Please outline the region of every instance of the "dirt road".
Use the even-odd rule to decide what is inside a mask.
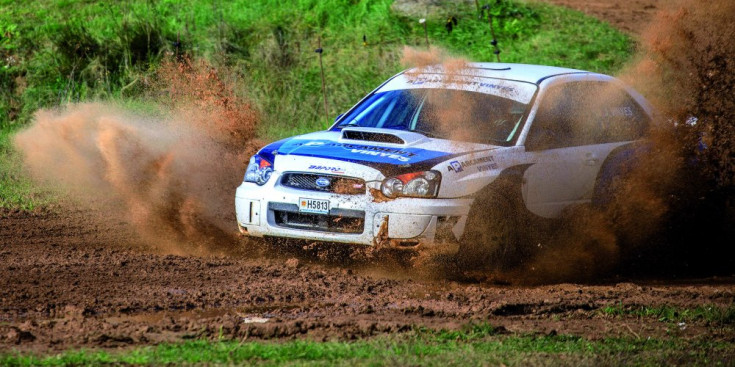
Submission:
[[[640,35],[646,28],[656,13],[665,2],[660,0],[634,0],[624,1],[616,0],[606,1],[584,0],[547,0],[546,2],[575,9],[583,12],[588,15],[592,16],[605,21],[617,28],[631,35],[636,36]]]
[[[409,330],[419,325],[440,328],[458,327],[472,321],[487,322],[512,332],[573,334],[593,338],[616,336],[659,336],[675,334],[690,337],[733,338],[729,329],[701,320],[682,330],[669,323],[634,316],[615,318],[602,311],[606,307],[671,306],[683,309],[712,305],[725,308],[735,303],[735,284],[731,278],[712,278],[682,282],[608,280],[598,285],[561,284],[536,287],[516,287],[454,279],[450,271],[446,277],[424,277],[385,261],[355,260],[330,254],[329,261],[319,261],[318,255],[295,258],[294,252],[263,257],[264,246],[241,242],[246,251],[219,257],[191,257],[156,254],[150,249],[129,247],[123,224],[93,225],[82,211],[67,211],[62,214],[3,213],[0,238],[0,350],[17,349],[45,350],[75,347],[111,347],[200,338],[287,338],[348,339]]]

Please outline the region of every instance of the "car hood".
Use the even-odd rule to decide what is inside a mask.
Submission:
[[[445,160],[472,152],[496,149],[498,146],[450,141],[450,140],[429,138],[419,134],[383,129],[362,129],[363,132],[378,132],[397,135],[405,143],[401,144],[386,143],[354,139],[344,139],[341,131],[329,131],[317,132],[277,141],[263,148],[259,153],[265,158],[273,162],[276,155],[286,155],[321,158],[358,163],[375,168],[385,173],[394,173],[405,170],[410,171],[420,169],[428,169]]]

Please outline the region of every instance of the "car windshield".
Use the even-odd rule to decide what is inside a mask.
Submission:
[[[349,127],[364,127],[403,130],[416,132],[431,137],[469,142],[500,145],[510,145],[520,131],[522,120],[528,105],[509,99],[494,95],[472,91],[451,89],[403,89],[376,93],[371,96],[345,116],[340,121],[333,129]]]

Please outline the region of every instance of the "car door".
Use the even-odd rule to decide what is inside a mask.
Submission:
[[[543,95],[525,142],[526,151],[532,164],[524,173],[523,196],[529,210],[543,217],[557,217],[566,206],[588,202],[592,197],[597,176],[604,161],[613,150],[641,137],[648,123],[640,118],[642,110],[623,88],[610,81],[593,80],[589,81],[573,81],[555,85],[547,89]]]

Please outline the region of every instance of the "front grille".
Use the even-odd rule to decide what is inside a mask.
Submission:
[[[278,203],[269,203],[268,207],[269,211],[269,220],[277,226],[287,228],[320,231],[324,232],[347,233],[358,234],[364,232],[364,211],[337,209],[331,209],[329,214],[316,214],[299,212],[298,206],[294,204]]]
[[[282,175],[281,184],[285,186],[305,190],[327,192],[331,192],[339,194],[356,195],[365,194],[366,190],[366,185],[364,180],[357,178],[345,177],[333,175],[326,175],[306,173],[286,173]]]

